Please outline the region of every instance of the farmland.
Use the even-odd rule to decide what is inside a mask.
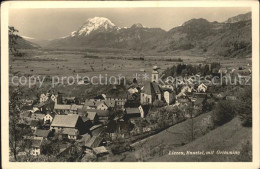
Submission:
[[[209,58],[205,56],[183,56],[161,55],[146,55],[135,53],[132,54],[124,52],[113,52],[100,51],[94,50],[94,52],[77,51],[66,50],[68,51],[52,50],[45,50],[43,49],[39,51],[31,50],[23,50],[25,56],[17,58],[11,56],[10,61],[10,74],[29,76],[31,75],[60,76],[69,76],[77,74],[82,76],[83,75],[92,76],[100,74],[107,74],[108,76],[121,74],[126,77],[132,78],[135,73],[146,72],[149,74],[153,65],[156,65],[160,67],[161,71],[163,71],[167,68],[175,64],[183,63],[190,64],[198,64],[202,63],[218,61],[224,66],[243,66],[252,61],[248,59],[245,63],[245,59],[229,59],[213,58]]]

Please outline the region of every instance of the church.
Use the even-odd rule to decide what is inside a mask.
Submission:
[[[145,83],[143,89],[142,87],[140,99],[141,104],[145,105],[146,104],[151,104],[156,100],[163,100],[163,91],[159,85],[159,68],[156,66],[153,67],[151,82],[147,82]]]

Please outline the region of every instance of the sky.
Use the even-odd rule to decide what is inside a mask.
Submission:
[[[129,27],[136,23],[140,23],[145,26],[161,28],[167,31],[174,27],[178,26],[191,19],[196,18],[203,18],[209,21],[215,21],[222,22],[233,16],[249,12],[251,8],[231,7],[211,8],[207,7],[187,8],[189,7],[181,8],[174,8],[169,8],[99,8],[61,9],[49,9],[45,8],[35,9],[10,9],[9,14],[9,26],[13,26],[19,30],[19,35],[41,40],[53,39],[69,35],[72,31],[76,30],[85,23],[86,20],[92,17],[105,17],[111,20],[116,25],[120,27]]]

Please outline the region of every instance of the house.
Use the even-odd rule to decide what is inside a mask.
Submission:
[[[167,104],[169,105],[173,103],[174,99],[174,92],[171,90],[165,90],[164,93],[164,98]]]
[[[73,148],[73,144],[69,143],[64,143],[64,142],[60,144],[58,148],[59,148],[59,150],[57,154],[57,158],[58,157],[64,156],[63,157],[71,153],[71,152]]]
[[[39,121],[37,120],[31,120],[30,124],[30,128],[31,128],[34,133],[40,125]]]
[[[80,116],[72,114],[70,115],[56,115],[53,120],[51,124],[50,129],[55,132],[58,132],[62,130],[63,129],[69,128],[70,129],[78,129],[79,131],[79,133],[84,132],[84,125],[82,120]]]
[[[83,110],[82,109],[79,113],[79,115],[80,115],[82,119],[85,124],[85,126],[90,127],[98,122],[98,120],[99,120],[96,112],[91,111],[87,112]]]
[[[106,94],[105,96],[105,100],[108,100],[115,101],[115,108],[119,108],[123,109],[125,104],[127,101],[127,97],[128,93],[126,92],[122,92],[115,94],[113,94],[109,93],[111,94]]]
[[[48,103],[47,101],[43,101],[45,102],[40,102],[40,103],[33,106],[33,110],[36,110],[34,111],[38,110],[42,112],[46,112],[44,111],[48,110],[48,105],[47,107]]]
[[[41,94],[40,97],[40,103],[45,102],[49,99],[48,98],[45,94]]]
[[[54,111],[59,114],[68,114],[70,112],[71,106],[71,105],[57,104],[56,102],[54,106]]]
[[[33,120],[37,120],[42,122],[43,121],[44,121],[45,114],[41,113],[38,111],[34,112],[31,116],[32,121]]]
[[[46,124],[51,124],[55,115],[53,114],[55,113],[48,113],[44,116],[43,120],[45,125]]]
[[[94,124],[98,122],[98,117],[97,112],[89,112],[87,113],[87,117],[92,123],[93,124]]]
[[[82,109],[83,107],[83,105],[80,105],[72,104],[70,108],[70,113],[77,114],[78,114],[78,110]]]
[[[68,104],[74,104],[76,100],[75,99],[77,98],[73,97],[63,97],[62,100],[63,103]]]
[[[31,147],[30,154],[34,156],[37,156],[41,154],[42,148],[43,139],[33,139],[31,145]]]
[[[97,156],[101,156],[105,155],[109,153],[108,150],[103,146],[99,146],[101,147],[97,147],[93,148],[93,153]]]
[[[86,99],[85,101],[85,105],[84,103],[83,109],[96,109],[97,108],[97,104],[102,100],[90,99]]]
[[[67,136],[69,140],[70,139],[75,140],[78,138],[79,133],[78,129],[72,128],[65,128],[61,130],[61,134],[64,136]]]
[[[161,86],[162,90],[167,90],[174,91],[174,87],[172,85],[166,84]]]
[[[127,108],[125,109],[126,115],[128,118],[137,117],[141,117],[141,115],[140,111],[137,107],[135,108]]]
[[[32,106],[35,101],[36,100],[32,99],[26,98],[28,99],[23,99],[23,103],[28,106]]]
[[[128,90],[129,93],[131,94],[138,93],[139,92],[137,88],[133,87],[130,87]]]
[[[209,95],[206,93],[194,93],[193,97],[196,98],[205,98]]]
[[[220,93],[214,93],[213,96],[215,99],[224,99],[226,96],[226,94],[222,92]]]
[[[118,100],[106,100],[104,101],[103,101],[108,107],[109,108],[113,109],[116,108],[116,102],[120,101]],[[102,110],[101,108],[100,110]]]
[[[91,113],[89,114],[93,113],[91,114],[96,113],[98,118],[98,119],[100,122],[104,122],[108,120],[110,116],[110,114],[108,110],[104,110],[90,109],[84,109],[83,107],[83,109],[87,114]]]
[[[47,139],[50,135],[51,131],[49,130],[36,129],[35,133],[33,134],[37,137],[40,137],[42,139]]]
[[[51,97],[50,97],[53,102],[56,102],[57,100],[57,95],[52,94]]]
[[[78,142],[81,146],[85,146],[85,142],[87,142],[91,139],[91,135],[87,133],[82,135],[81,134],[81,139],[78,140]]]
[[[207,89],[207,86],[204,84],[202,83],[198,86],[197,91],[200,92],[204,92],[205,93]]]
[[[228,95],[224,98],[226,98],[226,100],[231,100],[232,101],[237,100],[236,96]]]
[[[125,108],[126,116],[129,118],[135,117],[139,117],[144,118],[144,111],[141,105],[139,107],[131,108]]]
[[[93,136],[93,138],[92,136],[90,140],[86,140],[85,145],[87,148],[92,149],[96,147],[99,147],[102,142],[103,138],[102,138],[98,136]]]
[[[116,106],[116,101],[114,100],[99,100],[91,99],[87,99],[85,102],[85,103],[83,107],[85,109],[93,109],[104,110],[108,110],[108,108],[114,109]]]
[[[101,110],[107,110],[108,108],[108,107],[105,102],[101,102],[97,104],[99,105],[96,106],[96,109]]]

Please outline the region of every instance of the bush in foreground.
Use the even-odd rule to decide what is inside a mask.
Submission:
[[[234,104],[230,102],[224,100],[222,101],[221,101],[217,104],[213,113],[213,121],[216,126],[219,126],[224,124],[232,120],[236,114],[236,108]]]

